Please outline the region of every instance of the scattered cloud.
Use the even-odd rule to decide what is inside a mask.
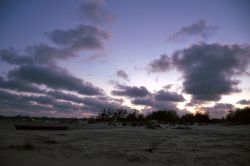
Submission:
[[[198,105],[206,104],[210,103],[209,102],[201,100],[197,100],[192,98],[189,102],[184,105],[187,107],[194,107]]]
[[[0,60],[5,62],[15,67],[8,71],[5,78],[0,75],[0,111],[3,112],[7,110],[15,114],[46,115],[53,114],[53,116],[60,115],[63,113],[74,115],[80,115],[83,113],[91,113],[100,111],[105,108],[119,108],[123,107],[121,100],[114,99],[105,95],[103,90],[97,87],[92,84],[74,76],[65,69],[59,66],[58,60],[66,60],[78,56],[80,51],[99,51],[104,49],[104,42],[110,38],[111,33],[104,29],[100,24],[107,23],[113,20],[115,16],[105,9],[105,0],[85,0],[79,9],[82,15],[89,23],[85,25],[81,24],[69,29],[63,30],[59,28],[45,34],[53,43],[53,45],[43,44],[36,44],[28,46],[25,50],[18,51],[13,48],[0,49]],[[92,60],[99,58],[101,55],[100,53],[88,58]],[[125,79],[129,78],[123,73],[118,73]]]
[[[214,106],[210,107],[203,107],[202,109],[209,112],[209,115],[213,118],[220,118],[224,117],[229,113],[227,112],[232,111],[236,108],[231,104],[225,103],[216,103]]]
[[[177,110],[176,102],[181,102],[185,100],[183,96],[174,92],[172,92],[164,90],[159,90],[153,94],[147,95],[149,96],[141,97],[136,97],[131,100],[131,103],[135,105],[140,105],[148,107],[151,107],[152,110],[165,109],[172,109]]]
[[[163,87],[163,88],[167,90],[171,89],[173,86],[173,84],[168,84]]]
[[[150,92],[148,91],[146,87],[142,86],[138,87],[134,86],[127,86],[125,85],[117,84],[116,87],[118,90],[114,90],[110,93],[113,93],[111,94],[117,96],[134,97],[144,97],[150,95]]]
[[[25,81],[15,79],[7,80],[3,78],[0,75],[0,89],[4,89],[13,90],[20,92],[24,92],[37,93],[43,93],[46,92],[35,85]]]
[[[129,109],[131,108],[122,105],[120,101],[117,101],[117,100],[107,96],[89,97],[80,97],[72,94],[66,93],[64,93],[60,91],[52,91],[48,93],[51,97],[52,96],[57,99],[60,99],[76,103],[81,104],[83,105],[82,109],[85,111],[92,112],[99,112],[103,110],[104,109],[112,109],[125,108]]]
[[[1,61],[4,61],[11,64],[19,64],[17,65],[25,64],[29,64],[34,63],[33,57],[27,56],[19,56],[18,53],[19,55],[18,51],[13,48],[9,48],[7,49],[1,49],[0,52],[0,57]]]
[[[159,59],[156,59],[151,62],[148,66],[148,71],[152,73],[155,72],[163,72],[169,70],[171,65],[171,57],[170,59],[167,55],[163,54],[165,55],[161,55]]]
[[[83,103],[83,98],[69,93],[65,93],[58,90],[52,90],[54,91],[50,91],[47,93],[48,95],[53,97],[57,99],[60,99],[76,103],[81,104]]]
[[[39,116],[40,111],[44,111],[48,112],[55,111],[66,112],[71,113],[69,112],[80,110],[82,106],[71,104],[73,103],[59,101],[54,98],[47,96],[32,96],[22,95],[14,93],[12,93],[2,90],[0,90],[0,105],[1,111],[4,110],[8,110],[10,114],[11,113],[23,113],[21,112],[28,113],[35,113]]]
[[[85,19],[90,22],[100,24],[105,23],[109,23],[113,21],[115,17],[114,16],[110,11],[105,8],[105,4],[106,4],[105,0],[85,0],[82,4],[79,9],[80,12],[83,17],[83,19]]]
[[[85,0],[79,8],[82,17],[87,24],[81,24],[70,29],[56,29],[46,33],[47,37],[52,41],[52,45],[44,44],[35,44],[28,47],[22,51],[18,51],[13,48],[0,49],[0,60],[8,63],[15,67],[7,73],[6,77],[0,76],[0,112],[7,111],[11,111],[17,114],[22,113],[28,113],[32,112],[37,114],[48,113],[66,113],[66,114],[90,112],[95,113],[107,108],[123,108],[130,109],[129,107],[122,105],[124,99],[117,99],[107,96],[103,90],[88,82],[74,76],[65,69],[59,66],[58,60],[66,60],[78,56],[80,51],[103,51],[104,46],[106,41],[111,37],[111,33],[104,28],[103,24],[114,21],[114,15],[105,8],[106,0]],[[169,71],[173,66],[182,73],[183,79],[183,92],[192,96],[191,101],[185,106],[195,106],[212,101],[219,101],[223,95],[240,92],[238,86],[240,82],[237,78],[238,75],[246,74],[246,70],[250,63],[250,46],[213,44],[200,43],[192,45],[188,48],[175,51],[172,56],[162,55],[148,64],[147,69],[150,73]],[[112,83],[116,85],[116,89],[111,92],[112,95],[130,98],[131,104],[143,106],[147,109],[155,110],[160,109],[172,109],[181,111],[185,113],[186,109],[181,110],[177,109],[177,103],[185,101],[183,95],[169,91],[173,85],[164,86],[163,89],[152,93],[145,86],[136,86],[122,85],[117,82]],[[219,29],[217,26],[209,25],[205,20],[199,20],[191,25],[183,27],[178,31],[170,36],[169,39],[177,41],[192,37],[201,39],[203,41],[208,39]],[[201,107],[205,110],[209,111],[212,117],[223,117],[229,111],[234,109],[233,104],[218,103],[210,107]],[[124,70],[117,70],[116,76],[129,82],[129,76]],[[97,59],[104,54],[94,54],[86,58],[89,62]],[[237,102],[237,104],[246,105],[250,105],[250,100],[243,99]],[[158,78],[154,81],[158,82]]]
[[[216,26],[209,25],[203,20],[199,20],[188,26],[182,27],[179,31],[175,33],[170,36],[169,35],[169,39],[175,41],[179,41],[189,37],[197,37],[201,39],[201,40],[205,40],[207,39],[216,32],[219,28]]]
[[[225,95],[241,91],[237,86],[240,81],[234,78],[245,73],[248,66],[250,62],[250,47],[248,46],[246,47],[238,45],[230,45],[212,44],[200,43],[192,46],[186,49],[180,50],[175,52],[173,56],[173,63],[177,68],[178,70],[182,72],[184,80],[183,85],[183,89],[185,93],[191,94],[194,100],[207,101],[216,101],[220,100],[222,95]]]
[[[129,77],[127,73],[126,72],[122,70],[118,70],[117,72],[116,70],[116,76],[123,79],[127,81],[129,81]]]
[[[155,95],[155,99],[157,100],[164,101],[181,102],[185,101],[184,97],[181,95],[174,92],[170,92],[165,90],[161,90],[157,92],[153,95]]]
[[[247,74],[247,68],[250,63],[250,46],[246,45],[224,45],[216,43],[212,44],[202,43],[191,45],[191,46],[187,48],[178,50],[174,52],[172,56],[168,59],[164,54],[158,59],[151,62],[151,71],[164,71],[168,70],[169,66],[177,68],[182,74],[184,82],[182,83],[183,91],[188,94],[191,94],[192,98],[191,102],[186,105],[188,106],[193,106],[199,104],[203,102],[215,101],[219,101],[221,99],[222,95],[226,95],[239,92],[242,90],[238,88],[240,81],[236,79],[239,75]],[[166,58],[168,60],[163,60]]]
[[[100,89],[91,84],[73,76],[70,74],[65,70],[58,68],[43,67],[41,66],[30,65],[28,66],[22,66],[13,70],[9,71],[8,77],[11,79],[16,79],[26,81],[33,83],[45,85],[50,88],[67,90],[72,91],[74,91],[84,95],[99,95],[103,94],[103,90]]]
[[[121,104],[117,101],[112,98],[104,96],[94,97],[81,97],[74,95],[58,91],[51,91],[46,94],[42,95],[24,95],[16,93],[11,93],[5,90],[0,90],[0,112],[6,115],[18,115],[20,114],[27,115],[25,114],[39,116],[45,115],[49,115],[54,114],[51,116],[55,116],[64,115],[69,116],[76,115],[81,116],[86,113],[90,113],[94,115],[99,112],[100,112],[104,109],[125,109],[130,110],[132,109]]]
[[[4,49],[0,50],[0,59],[10,64],[19,65],[25,65],[36,64],[54,66],[56,65],[56,61],[71,58],[76,56],[76,54],[75,54],[70,51],[66,49],[60,49],[46,45],[47,44],[40,44],[36,45],[30,46],[23,52],[25,53],[21,53],[16,50],[12,48]]]
[[[119,84],[117,84],[116,87],[119,90],[113,90],[111,93],[116,96],[124,96],[129,98],[132,104],[137,105],[145,106],[146,107],[151,107],[149,108],[153,110],[162,109],[177,109],[176,102],[181,102],[185,100],[183,96],[174,92],[172,92],[165,90],[160,90],[154,93],[149,92],[146,87],[141,86],[141,87],[132,86],[127,86]]]
[[[91,50],[102,49],[103,47],[103,40],[107,40],[110,36],[110,33],[95,26],[89,25],[80,25],[76,27],[68,30],[64,30],[56,29],[52,32],[46,33],[47,35],[50,39],[52,41],[56,44],[60,46],[62,46],[68,49],[73,51],[86,50]]]
[[[243,99],[239,101],[238,100],[237,104],[246,105],[250,105],[250,100]]]
[[[121,103],[109,97],[85,97],[83,101],[83,102],[85,106],[85,110],[95,112],[99,112],[103,110],[104,109],[125,109],[130,110],[132,109],[127,106],[121,105]]]
[[[159,100],[157,100],[152,96],[148,96],[150,97],[139,98],[135,98],[131,100],[131,103],[135,105],[140,105],[148,107],[150,107],[150,109],[151,111],[156,110],[167,109],[171,109],[175,110],[177,109],[176,104],[175,104],[171,102]]]

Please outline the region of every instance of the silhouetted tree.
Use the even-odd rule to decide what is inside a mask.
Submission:
[[[100,113],[98,114],[97,119],[103,121],[110,121],[112,118],[113,114],[113,110],[109,109],[105,109]]]
[[[128,113],[127,110],[123,109],[111,110],[113,109],[105,109],[100,113],[98,114],[97,119],[97,120],[104,121],[115,121],[124,120],[126,117]]]
[[[194,122],[203,123],[208,123],[210,118],[209,117],[209,112],[207,111],[203,113],[198,111],[197,111],[194,116]]]
[[[118,109],[114,111],[113,114],[113,120],[119,120],[117,121],[121,120],[124,120],[128,114],[127,110],[123,109]]]
[[[226,117],[226,119],[227,121],[236,122],[247,124],[250,124],[250,107],[248,107],[241,109],[237,109],[234,111],[229,111],[229,112]]]
[[[169,110],[158,110],[160,111],[153,112],[148,115],[147,118],[151,120],[156,120],[164,122],[174,122],[178,121],[179,118],[176,112],[177,111]]]
[[[194,121],[194,115],[190,113],[191,114],[186,114],[181,117],[181,122],[188,123],[193,123]]]
[[[145,119],[144,115],[139,112],[138,110],[134,110],[133,112],[127,114],[129,115],[126,116],[126,120],[129,121],[143,121]]]

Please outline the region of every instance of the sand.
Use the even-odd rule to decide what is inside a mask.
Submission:
[[[191,125],[186,128],[175,128],[179,126],[173,126],[163,125],[162,128],[156,130],[148,129],[142,126],[138,127],[126,126],[111,126],[104,124],[87,124],[77,126],[65,131],[29,131],[15,130],[12,122],[1,121],[0,124],[0,166],[18,166],[22,165],[29,166],[70,166],[68,165],[76,166],[80,165],[89,166],[113,166],[149,166],[153,165],[184,166],[214,166],[247,166],[250,162],[250,125],[229,126],[217,125],[207,125],[201,126],[195,125]]]

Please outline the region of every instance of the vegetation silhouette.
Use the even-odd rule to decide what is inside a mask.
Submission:
[[[18,121],[32,122],[33,121],[52,121],[65,124],[71,124],[78,125],[81,119],[83,121],[88,121],[88,123],[105,122],[121,122],[122,126],[126,126],[128,122],[134,125],[132,126],[143,125],[149,125],[149,129],[152,122],[156,121],[160,123],[169,123],[173,124],[175,123],[192,125],[194,123],[204,124],[211,123],[211,124],[218,123],[241,124],[250,124],[250,107],[246,107],[242,109],[238,108],[234,111],[229,111],[227,115],[220,119],[210,118],[209,112],[197,112],[193,114],[189,113],[182,116],[179,116],[175,110],[160,110],[152,112],[146,115],[141,113],[137,110],[129,111],[125,109],[105,109],[96,116],[88,118],[64,118],[44,117],[40,117],[20,116],[22,115],[14,116],[1,116],[0,114],[0,119],[9,119],[15,122]]]
[[[226,120],[231,122],[238,123],[250,124],[250,107],[248,107],[241,109],[237,109],[234,111],[229,111],[229,112],[226,117]]]
[[[147,116],[148,119],[152,120],[156,120],[162,122],[176,122],[180,119],[179,118],[176,111],[172,110],[160,110],[158,111],[149,113]]]

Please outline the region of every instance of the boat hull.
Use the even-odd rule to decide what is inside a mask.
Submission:
[[[65,130],[69,127],[65,126],[42,126],[26,125],[15,125],[16,130]]]

